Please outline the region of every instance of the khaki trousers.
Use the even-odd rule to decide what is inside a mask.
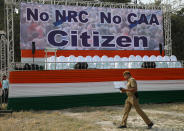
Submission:
[[[130,111],[132,106],[134,106],[136,111],[137,111],[137,112],[142,118],[147,125],[151,123],[151,121],[150,120],[140,107],[138,101],[138,99],[134,96],[128,96],[128,97],[125,102],[124,113],[122,120],[121,126],[122,125],[126,125],[127,123],[127,121],[128,115]]]

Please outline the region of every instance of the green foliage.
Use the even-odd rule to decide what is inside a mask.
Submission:
[[[14,39],[15,47],[14,45],[15,55],[15,60],[16,62],[20,62],[21,61],[21,57],[20,42],[20,14],[14,14]]]
[[[99,0],[102,2],[108,2],[121,3],[127,3],[132,1],[130,0]]]
[[[161,0],[155,0],[155,3],[153,3],[157,6],[159,6],[161,4]]]
[[[4,0],[0,0],[0,30],[4,30],[5,29],[4,26]]]
[[[184,59],[184,52],[183,54],[184,50],[184,8],[183,8],[175,14],[172,14],[171,21],[172,40],[172,44],[173,54],[177,56],[178,59]]]

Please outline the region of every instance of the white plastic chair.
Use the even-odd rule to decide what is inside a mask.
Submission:
[[[159,62],[163,61],[163,57],[159,55],[158,54],[156,61],[160,61]]]
[[[128,69],[129,68],[137,68],[137,66],[136,57],[134,55],[130,55],[128,59],[129,59]]]
[[[101,63],[101,58],[99,56],[95,55],[93,58],[93,63],[94,61],[95,68],[101,68],[101,64],[100,61]]]
[[[50,70],[56,70],[57,69],[56,66],[57,66],[56,63],[51,63],[50,66]]]
[[[101,57],[101,61],[103,62],[107,62],[108,61],[108,57],[104,55],[104,56]]]
[[[99,56],[95,55],[93,58],[93,62],[100,62],[101,60]]]
[[[164,65],[165,66],[168,68],[170,65],[169,66],[170,62],[170,57],[168,56],[164,56],[163,59],[164,63],[163,61]],[[167,65],[166,66],[166,64],[167,64]]]
[[[82,56],[78,56],[77,58],[77,62],[84,62],[85,60],[86,59]]]
[[[129,57],[128,60],[131,61],[136,61],[136,57]]]
[[[158,61],[157,60],[157,57],[155,55],[151,55],[149,59],[149,61],[154,62]],[[160,65],[158,64],[154,63],[158,66]],[[152,65],[148,65],[146,66],[150,66]]]
[[[136,61],[143,61],[143,59],[140,55],[136,55]]]
[[[114,62],[113,57],[109,57],[108,60],[108,61],[113,62],[113,60]]]
[[[60,61],[59,57],[56,57],[56,62],[60,62]]]
[[[143,62],[147,62],[148,61],[149,62],[150,60],[149,56],[145,55],[144,57],[143,55]],[[142,65],[141,64],[141,66],[142,66]]]
[[[54,62],[55,60],[55,56],[50,56],[52,57],[48,57],[47,60],[49,62]]]
[[[141,67],[143,62],[142,63],[143,59],[140,55],[136,55],[135,59],[136,63],[136,67],[134,68],[143,68]]]
[[[121,57],[117,56],[113,58],[115,62],[116,61],[121,61]]]
[[[76,57],[74,55],[70,55],[68,58],[69,63],[70,62],[72,62],[76,61]]]
[[[149,56],[145,55],[144,57],[143,55],[143,61],[150,61]]]
[[[86,56],[85,59],[86,62],[92,62],[92,59],[94,59],[90,56]]]
[[[177,61],[179,62],[174,62],[175,66],[174,64],[175,68],[182,68],[182,66],[181,62]]]
[[[155,61],[158,61],[154,63],[156,63],[156,68],[168,68],[168,66],[167,62],[165,62],[163,57],[159,55],[158,57],[157,55],[157,60]]]
[[[108,69],[112,69],[115,68],[115,65],[113,57],[109,57],[108,59],[109,63]]]
[[[64,58],[62,62],[64,63],[62,63],[63,69],[69,69],[69,63],[68,65],[69,59],[69,57],[65,57],[65,60]]]
[[[58,63],[57,63],[56,68],[57,70],[66,69],[67,67],[66,63],[62,63],[62,62],[66,62],[67,60],[67,58],[63,56],[61,56],[57,58],[57,62],[60,62]]]
[[[130,61],[129,60],[127,57],[123,57],[122,56],[121,61],[126,62]]]
[[[61,63],[60,58],[61,57],[57,57],[56,60],[56,69],[59,70],[61,69],[61,65],[60,67],[61,64],[60,61]]]
[[[129,58],[129,60],[135,60],[135,56],[134,55],[130,55]]]
[[[170,61],[170,57],[168,56],[164,56],[163,59],[163,61],[168,61],[166,62]]]
[[[175,65],[174,62],[168,62],[168,68],[175,68],[174,65]]]
[[[157,57],[155,55],[151,55],[150,57],[150,61],[154,62],[157,61]]]
[[[121,57],[117,55],[114,57],[114,61],[115,67],[116,69],[120,69],[121,67]]]
[[[171,55],[170,58],[171,61],[177,61],[177,57],[175,55]]]
[[[55,70],[56,68],[56,67],[55,63],[57,58],[54,56],[50,56],[52,57],[48,57],[47,62],[48,62],[47,65],[47,69],[50,70]]]
[[[68,58],[68,62],[70,63],[67,64],[70,69],[74,69],[74,67],[76,63],[76,57],[74,55],[70,55]]]
[[[100,68],[104,69],[108,69],[109,64],[108,61],[108,57],[104,55],[104,56],[101,57],[101,63],[102,61],[101,65],[102,67]]]
[[[168,63],[168,68],[182,68],[182,66],[181,62],[177,61],[179,62],[173,61],[169,62]]]
[[[93,58],[90,56],[86,56],[85,60],[88,64],[88,68],[95,68],[95,64],[93,62]]]
[[[45,69],[48,70],[50,70],[50,63],[46,63],[45,65]],[[50,57],[47,57],[45,60],[45,62],[50,62]]]
[[[127,69],[129,65],[129,59],[127,57],[123,57],[122,59],[121,57],[121,68],[123,69]]]
[[[122,58],[118,55],[115,55],[114,58],[115,59],[119,59]]]

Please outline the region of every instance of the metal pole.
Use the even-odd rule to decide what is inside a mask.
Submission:
[[[47,69],[47,49],[45,53],[46,53],[46,71]]]
[[[34,53],[33,55],[33,65],[34,63]]]
[[[58,50],[55,50],[55,71],[56,69],[56,59],[57,55],[56,57],[56,51]]]

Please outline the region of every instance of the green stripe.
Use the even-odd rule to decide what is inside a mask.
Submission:
[[[17,98],[9,98],[9,106],[8,108],[16,111],[25,110],[53,110],[69,108],[73,107],[88,106],[102,106],[119,105],[124,104],[124,100],[126,99],[126,95],[123,95],[119,93],[105,93],[103,94],[98,94],[78,95],[58,96],[37,97]],[[139,92],[139,100],[141,104],[152,103],[159,103],[178,102],[184,102],[184,90],[179,90],[181,91],[145,91]]]

